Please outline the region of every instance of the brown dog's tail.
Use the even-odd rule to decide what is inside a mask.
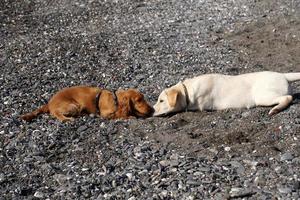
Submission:
[[[49,111],[48,104],[46,104],[44,105],[32,112],[22,115],[21,118],[26,121],[30,121],[34,118],[38,116],[40,114],[45,113],[49,113]]]

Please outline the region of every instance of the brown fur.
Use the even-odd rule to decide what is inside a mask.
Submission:
[[[99,88],[94,87],[80,86],[73,86],[75,87],[66,88],[59,91],[55,94],[53,96],[47,104],[42,106],[36,110],[32,112],[22,115],[21,118],[27,121],[30,121],[34,118],[43,113],[49,113],[61,121],[69,121],[74,119],[73,117],[79,116],[84,113],[95,114],[107,119],[116,119],[121,118],[126,119],[132,117],[144,117],[151,116],[153,112],[153,108],[144,100],[144,96],[136,90],[132,89],[124,90],[120,90],[116,92],[117,102],[115,102],[113,93],[107,90],[103,90]],[[101,92],[98,103],[98,107],[101,112],[97,114],[96,97]]]

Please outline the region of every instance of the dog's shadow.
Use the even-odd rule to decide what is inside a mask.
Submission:
[[[291,96],[293,96],[293,100],[292,104],[298,104],[300,101],[300,93],[295,93]]]

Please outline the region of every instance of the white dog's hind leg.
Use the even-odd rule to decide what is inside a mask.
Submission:
[[[274,104],[278,104],[269,111],[269,115],[273,115],[278,113],[284,109],[292,102],[293,98],[291,95],[287,95],[285,96],[278,97],[274,100]]]

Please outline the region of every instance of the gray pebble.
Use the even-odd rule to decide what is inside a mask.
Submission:
[[[293,153],[288,152],[283,154],[280,156],[280,161],[289,161],[293,159],[294,158],[292,154]]]
[[[43,195],[45,194],[39,191],[37,191],[34,193],[34,197],[39,198],[44,198],[45,195]]]
[[[283,186],[279,186],[278,189],[279,192],[285,194],[291,193],[292,192],[292,188]]]

